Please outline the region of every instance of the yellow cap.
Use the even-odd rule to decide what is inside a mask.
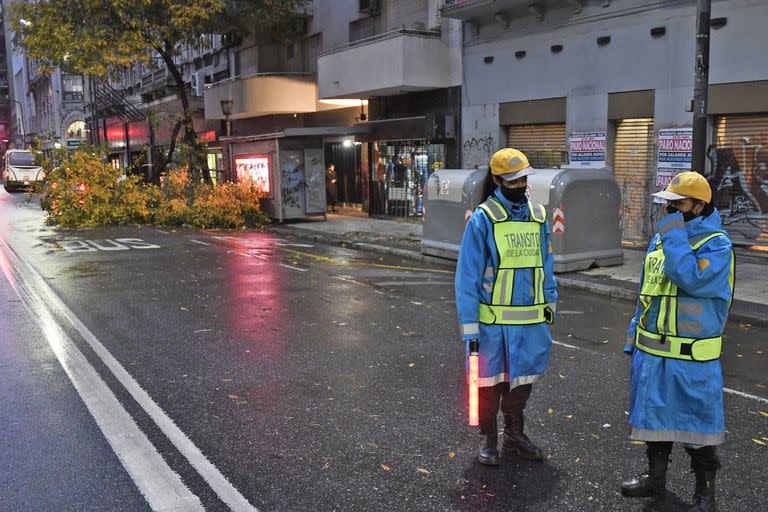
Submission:
[[[508,181],[513,181],[528,175],[534,174],[534,170],[530,167],[529,162],[525,154],[516,149],[510,148],[503,148],[494,153],[491,159],[490,165],[491,171],[494,176],[498,176]]]
[[[655,196],[670,201],[691,198],[700,200],[710,204],[712,198],[712,194],[710,186],[706,178],[697,172],[693,171],[686,171],[676,175],[664,191],[653,194]]]

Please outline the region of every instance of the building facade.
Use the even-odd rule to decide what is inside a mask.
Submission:
[[[57,145],[78,148],[87,137],[87,129],[85,123],[83,80],[81,76],[64,73],[60,69],[42,71],[35,60],[28,58],[14,46],[7,7],[14,2],[6,1],[3,5],[3,30],[4,40],[3,51],[0,57],[0,131],[7,125],[7,135],[1,138],[7,141],[7,147],[25,147],[37,139],[44,148],[52,148]]]
[[[696,20],[696,1],[690,0],[660,2],[647,0],[453,0],[442,9],[443,16],[463,21],[463,43],[462,160],[465,168],[486,164],[492,151],[507,144],[529,152],[534,165],[542,167],[578,165],[580,144],[589,138],[593,148],[599,148],[593,158],[604,161],[622,189],[622,226],[624,239],[646,243],[662,211],[649,195],[665,185],[690,156]],[[768,137],[768,56],[764,51],[768,36],[760,27],[768,15],[768,4],[759,0],[712,1],[709,107],[709,156],[706,169],[701,169],[717,190],[716,203],[733,238],[742,244],[768,244],[768,170],[765,149]]]
[[[289,43],[245,41],[233,52],[237,70],[231,78],[212,84],[205,92],[205,116],[210,119],[225,119],[220,102],[232,100],[232,135],[225,143],[232,150],[228,163],[234,174],[253,173],[270,187],[269,210],[274,217],[282,219],[324,212],[324,172],[332,164],[338,176],[338,200],[370,214],[421,217],[421,191],[427,177],[435,168],[459,165],[458,135],[461,73],[460,22],[442,20],[438,12],[443,3],[435,0],[315,0],[309,9],[299,15],[301,38]]]
[[[360,178],[367,188],[363,190],[364,209],[372,214],[419,218],[423,212],[422,197],[427,178],[436,169],[460,165],[459,134],[461,107],[461,23],[440,17],[443,2],[435,0],[357,0],[335,16],[336,40],[320,53],[317,66],[317,76],[320,99],[355,98],[368,103],[367,119],[355,125],[365,132],[356,135],[355,140],[362,145],[362,172]],[[338,158],[332,150],[326,153],[327,158]]]
[[[12,108],[12,98],[10,88],[10,77],[8,57],[8,37],[6,32],[5,5],[0,1],[0,32],[3,36],[3,43],[0,47],[0,151],[4,151],[10,147],[13,141]]]

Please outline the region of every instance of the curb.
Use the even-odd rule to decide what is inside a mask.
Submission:
[[[452,260],[426,255],[416,251],[362,242],[352,242],[336,236],[305,230],[270,226],[265,229],[277,234],[293,236],[300,239],[309,240],[320,243],[382,254],[391,255],[453,268],[456,264]],[[637,301],[637,292],[617,286],[577,279],[570,277],[557,276],[557,281],[559,286],[632,302]],[[768,308],[764,306],[750,303],[743,301],[735,300],[734,305],[729,314],[729,320],[748,323],[759,326],[768,327]],[[761,308],[767,311],[756,311]]]

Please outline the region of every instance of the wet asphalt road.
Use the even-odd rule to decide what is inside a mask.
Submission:
[[[527,410],[529,433],[549,454],[543,465],[505,458],[499,469],[487,469],[474,462],[477,435],[466,426],[462,346],[458,340],[450,269],[255,233],[207,233],[123,227],[66,230],[44,226],[37,205],[25,203],[25,195],[0,193],[0,232],[15,253],[34,267],[46,283],[243,497],[260,510],[643,510],[644,501],[623,501],[616,488],[619,478],[642,468],[644,447],[629,443],[625,417],[629,360],[621,352],[632,304],[562,289],[549,373],[536,386]],[[8,302],[2,317],[0,384],[6,392],[0,402],[4,450],[0,458],[0,510],[144,510],[148,507],[79,398],[32,319],[5,281],[0,298]],[[724,360],[726,386],[745,395],[726,393],[728,440],[721,453],[725,468],[718,479],[720,511],[768,511],[768,480],[765,475],[768,445],[768,378],[768,340],[766,328],[729,324]],[[56,318],[157,450],[208,510],[228,510],[226,504],[119,382],[65,315],[58,312]],[[675,448],[669,486],[684,502],[694,486],[684,451]],[[31,272],[17,267],[21,280]]]

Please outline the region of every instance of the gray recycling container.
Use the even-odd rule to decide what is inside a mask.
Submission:
[[[611,173],[606,169],[536,169],[536,173],[528,177],[531,200],[543,204],[546,208],[554,256],[555,272],[568,272],[586,269],[592,266],[619,265],[623,263],[619,217],[621,196],[620,191]],[[423,231],[422,253],[456,259],[465,223],[475,206],[482,202],[482,187],[487,170],[442,170],[431,175],[425,195],[425,215]],[[463,184],[456,183],[463,178]]]
[[[485,199],[482,195],[483,183],[488,170],[441,169],[432,173],[428,179],[423,194],[423,237],[421,249],[424,254],[453,259],[457,259],[460,244],[466,223],[477,205]]]
[[[620,222],[621,193],[612,173],[606,169],[565,168],[561,169],[537,169],[535,174],[528,177],[531,199],[546,206],[555,263],[555,272],[567,272],[587,269],[592,266],[622,265],[623,261]]]

